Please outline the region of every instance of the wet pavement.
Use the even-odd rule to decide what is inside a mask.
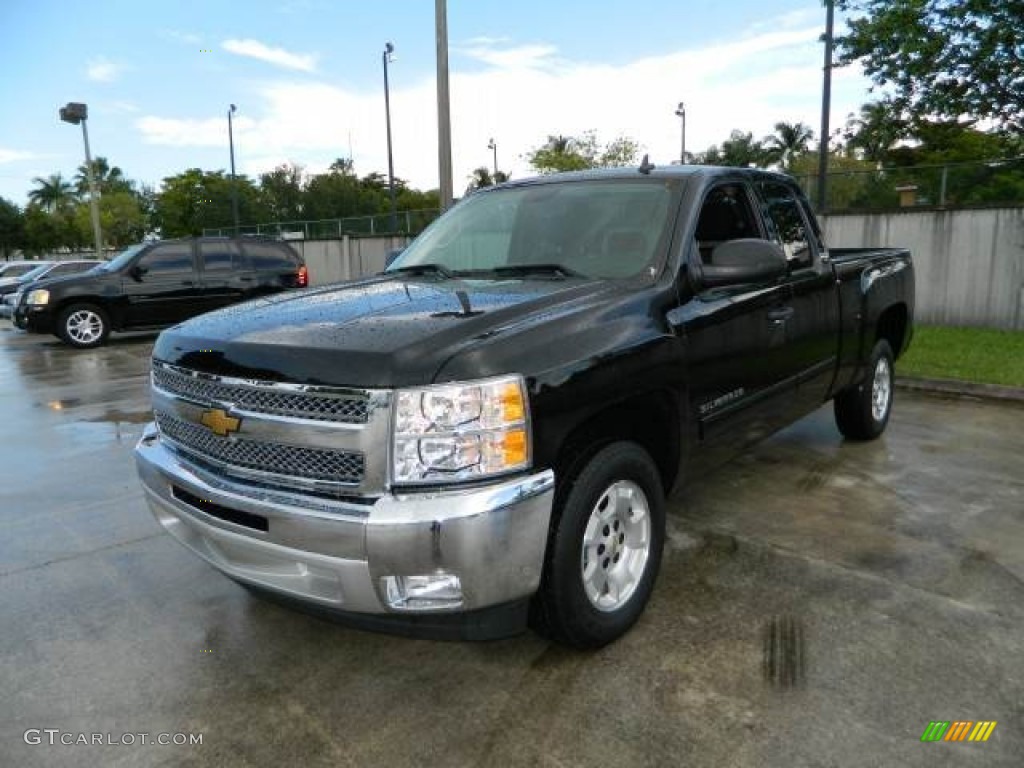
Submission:
[[[0,325],[0,765],[35,766],[669,766],[1020,766],[1024,752],[1024,407],[899,392],[888,433],[872,444],[845,444],[825,407],[700,482],[670,509],[670,539],[655,596],[636,629],[615,645],[589,655],[560,649],[531,634],[487,644],[441,643],[362,633],[255,599],[163,534],[143,503],[130,455],[148,415],[146,370],[153,337],[117,338],[100,351],[77,351]],[[997,721],[987,743],[920,743],[932,720]],[[202,734],[202,746],[141,744],[141,734]],[[135,742],[115,745],[60,745],[81,735]],[[39,729],[39,744],[26,744],[27,729]]]

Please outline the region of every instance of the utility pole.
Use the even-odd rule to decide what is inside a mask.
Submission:
[[[825,0],[827,11],[825,41],[822,108],[821,119],[821,132],[819,146],[819,160],[817,194],[817,209],[819,213],[826,209],[827,199],[826,189],[827,181],[829,142],[830,118],[831,83],[833,44],[834,0]]]
[[[389,187],[390,207],[389,226],[390,234],[395,234],[397,230],[397,212],[394,182],[392,141],[389,94],[388,66],[392,59],[394,48],[392,42],[387,42],[382,57],[384,74],[386,121]]]
[[[231,183],[232,211],[235,237],[239,236],[240,225],[239,214],[238,195],[233,138],[233,129],[232,118],[233,114],[236,110],[236,105],[231,103],[227,115],[228,119]]]
[[[493,180],[496,185],[497,183],[498,166],[497,157],[497,145],[494,139],[491,137],[487,147],[493,151]]]
[[[680,164],[686,164],[686,114],[684,102],[679,102],[675,114],[681,118],[681,143]]]
[[[446,210],[452,205],[453,199],[449,81],[448,70],[448,45],[446,0],[435,0],[436,56],[437,81],[438,124],[439,188],[441,210]]]

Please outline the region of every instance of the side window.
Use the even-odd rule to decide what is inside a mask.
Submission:
[[[799,269],[812,266],[814,253],[810,242],[814,235],[808,232],[806,223],[801,212],[799,201],[792,189],[785,185],[774,182],[762,182],[758,185],[764,204],[767,217],[774,230],[775,239],[782,245],[791,269]]]
[[[743,185],[732,183],[717,186],[711,189],[704,201],[699,216],[695,235],[702,262],[706,264],[712,264],[714,248],[724,242],[737,239],[762,237],[747,193]]]
[[[157,246],[141,257],[137,264],[143,271],[144,277],[173,276],[190,274],[193,270],[192,251],[191,243],[186,242],[182,243],[171,243]]]
[[[240,265],[240,256],[237,245],[229,241],[215,242],[201,242],[200,247],[200,257],[204,272],[229,271]]]
[[[46,277],[54,277],[75,274],[86,270],[93,266],[86,263],[73,262],[58,265],[51,270]]]
[[[288,272],[293,271],[299,266],[287,251],[273,244],[272,243],[245,243],[244,247],[253,268],[262,271],[277,271]]]

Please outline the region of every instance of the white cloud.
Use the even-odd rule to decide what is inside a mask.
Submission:
[[[197,45],[201,43],[202,39],[199,35],[193,33],[172,29],[165,29],[160,33],[164,38],[187,45]]]
[[[476,42],[465,47],[456,49],[456,53],[460,53],[470,58],[484,63],[496,69],[512,70],[535,69],[554,69],[559,62],[554,57],[558,50],[555,46],[544,44],[533,44],[501,48],[498,40],[478,38]]]
[[[754,132],[755,137],[768,135],[779,120],[818,125],[821,87],[820,28],[808,24],[754,35],[727,42],[645,57],[618,66],[562,60],[553,46],[542,44],[518,45],[491,40],[466,41],[456,50],[450,78],[455,194],[461,194],[474,167],[492,165],[489,137],[497,142],[499,168],[518,178],[533,174],[523,156],[552,134],[576,135],[593,128],[605,142],[623,134],[637,140],[656,164],[668,164],[679,156],[680,122],[674,113],[678,101],[687,103],[687,151],[698,152],[727,138],[732,129]],[[316,81],[277,80],[263,84],[249,106],[234,119],[236,154],[240,170],[252,175],[292,159],[312,171],[322,170],[335,158],[348,155],[351,142],[356,171],[360,174],[387,171],[383,90],[355,91]],[[397,61],[392,74],[391,101],[395,174],[423,190],[438,185],[436,89],[433,78],[407,79]],[[149,116],[135,123],[148,143],[187,147],[226,148],[226,119],[177,119]],[[867,81],[851,70],[837,70],[833,83],[833,128],[865,100]],[[458,67],[459,54],[488,65],[474,71]]]
[[[38,156],[36,154],[28,151],[16,150],[8,149],[0,147],[0,164],[20,161],[25,160],[34,159]]]
[[[309,72],[313,72],[316,67],[316,57],[311,54],[295,54],[280,48],[273,48],[253,39],[229,39],[222,42],[222,48],[227,51],[238,55],[250,57],[290,69]]]
[[[88,61],[86,73],[89,80],[100,82],[111,82],[117,78],[123,70],[122,66],[111,61],[105,57],[99,56]]]

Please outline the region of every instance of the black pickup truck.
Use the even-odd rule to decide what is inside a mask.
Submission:
[[[530,624],[566,645],[592,648],[614,640],[636,622],[654,586],[665,536],[665,498],[744,446],[833,400],[838,429],[849,439],[873,439],[885,429],[892,405],[893,361],[911,342],[915,279],[909,252],[900,249],[830,250],[799,187],[782,175],[745,168],[641,167],[524,180],[472,194],[431,226],[380,275],[297,294],[279,294],[196,318],[162,333],[154,347],[152,370],[154,419],[136,448],[137,465],[151,509],[167,531],[230,577],[261,594],[315,607],[372,628],[463,638],[500,637]]]

